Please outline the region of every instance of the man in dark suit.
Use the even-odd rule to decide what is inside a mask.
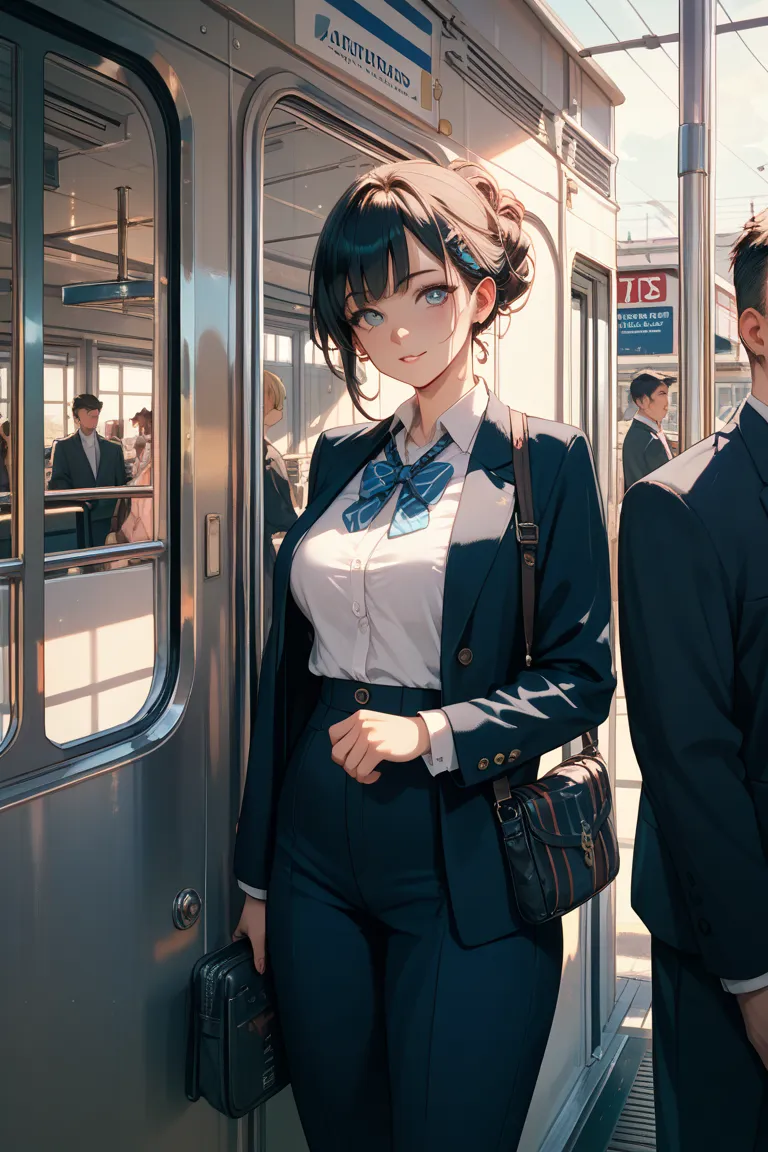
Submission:
[[[669,386],[677,378],[649,369],[638,373],[633,379],[630,386],[631,399],[638,409],[624,439],[622,454],[625,491],[634,483],[665,464],[673,456],[661,425],[667,414],[669,403]]]
[[[73,417],[79,428],[74,434],[57,443],[53,454],[52,471],[48,487],[52,490],[61,490],[100,487],[118,487],[126,485],[130,480],[121,446],[102,437],[96,431],[103,403],[94,395],[86,393],[75,397],[72,404]],[[99,547],[105,543],[116,504],[116,500],[99,500],[91,503],[91,544]]]
[[[264,633],[268,631],[271,621],[273,576],[277,550],[273,538],[288,531],[298,517],[294,506],[292,488],[285,463],[279,451],[265,436],[264,441],[264,481],[263,502],[264,524],[263,532],[264,548],[263,578],[264,584]],[[286,392],[283,382],[275,373],[265,370],[263,374],[263,409],[265,430],[279,422],[283,417]]]
[[[768,852],[768,306],[768,212],[750,220],[732,255],[740,332],[752,369],[752,392],[729,425],[633,486],[623,501],[619,547],[620,638],[630,731],[644,782],[634,852],[632,904],[652,933],[654,1059],[658,1152],[692,1152],[706,1149],[751,1152],[768,1148]]]

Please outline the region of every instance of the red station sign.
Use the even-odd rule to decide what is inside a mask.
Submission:
[[[658,304],[666,302],[667,292],[667,276],[665,272],[651,273],[642,273],[633,272],[618,275],[618,298],[617,303],[619,307],[634,304]]]

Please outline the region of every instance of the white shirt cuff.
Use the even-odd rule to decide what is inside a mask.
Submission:
[[[768,973],[761,976],[745,980],[731,980],[721,979],[721,983],[724,989],[733,994],[739,994],[757,991],[768,986]]]
[[[247,894],[254,898],[265,902],[267,898],[267,891],[261,889],[250,887],[243,882],[238,880],[238,886]]]
[[[423,758],[431,774],[435,776],[441,773],[454,770],[457,766],[457,758],[452,731],[446,715],[442,710],[429,710],[418,713],[426,725],[430,739],[430,754],[424,754]]]

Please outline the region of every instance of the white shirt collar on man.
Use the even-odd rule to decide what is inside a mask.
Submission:
[[[768,422],[768,404],[758,399],[754,394],[750,392],[746,399],[749,404]]]
[[[89,463],[95,480],[97,475],[100,459],[100,453],[98,441],[98,437],[95,431],[88,436],[83,433],[82,429],[79,429],[80,440]]]
[[[672,459],[673,454],[665,434],[663,430],[656,421],[642,413],[638,412],[633,418],[651,428],[661,442],[667,455],[668,459]]]

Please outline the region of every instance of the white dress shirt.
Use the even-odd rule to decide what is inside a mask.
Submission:
[[[638,412],[633,418],[651,428],[664,447],[668,459],[672,460],[673,456],[671,448],[666,438],[664,431],[656,421]]]
[[[95,431],[88,436],[79,428],[79,434],[81,442],[95,479],[97,476],[100,459],[100,452],[97,435]]]
[[[441,498],[429,508],[429,524],[423,529],[389,539],[388,532],[401,488],[399,484],[368,528],[350,533],[342,521],[343,512],[358,500],[362,471],[358,472],[306,534],[296,550],[291,567],[291,593],[316,632],[308,669],[317,676],[440,690],[440,663],[444,577],[451,535],[469,463],[470,452],[487,407],[488,391],[481,383],[468,392],[439,418],[430,442],[420,447],[406,438],[419,411],[415,396],[396,409],[395,440],[402,462],[413,464],[446,430],[453,440],[437,459],[452,464],[454,471]],[[430,736],[430,753],[423,757],[432,775],[455,768],[455,748],[451,728],[442,709],[420,711]],[[246,892],[264,900],[266,893],[239,883]],[[385,460],[384,449],[373,460]]]

